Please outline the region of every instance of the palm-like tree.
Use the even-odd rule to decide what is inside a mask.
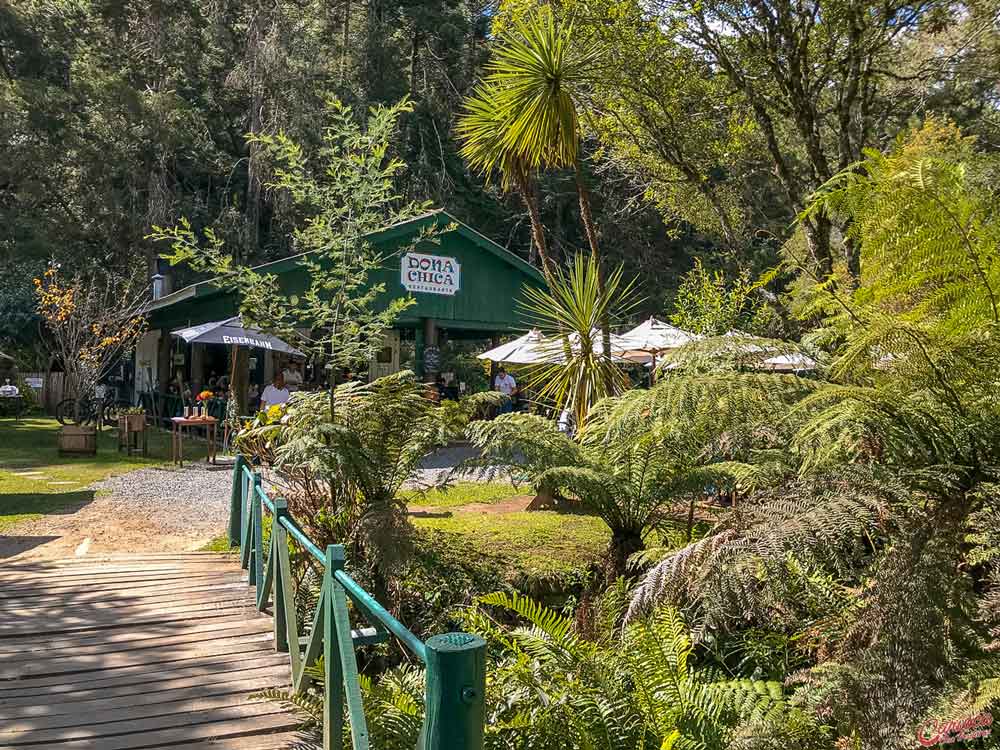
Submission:
[[[478,87],[464,103],[464,112],[458,123],[458,129],[464,142],[462,153],[472,168],[486,176],[499,173],[503,190],[516,190],[521,196],[529,215],[532,233],[532,239],[541,261],[543,274],[550,282],[556,268],[549,254],[541,218],[537,189],[529,163],[504,142],[505,115],[496,104],[499,94],[497,85],[487,82]]]
[[[534,367],[527,377],[527,384],[540,398],[555,403],[559,409],[570,409],[578,426],[583,424],[591,407],[601,399],[621,393],[629,386],[623,371],[609,358],[609,344],[595,340],[594,332],[611,316],[626,316],[635,306],[634,283],[625,281],[620,267],[612,272],[602,285],[597,262],[592,255],[588,258],[577,255],[567,271],[555,270],[549,282],[549,290],[526,287],[521,307],[534,326],[554,340],[557,334],[562,338],[561,350],[553,343],[554,363]]]
[[[579,152],[580,134],[579,115],[584,87],[598,60],[598,49],[577,39],[572,24],[560,24],[550,6],[545,5],[514,25],[513,30],[502,38],[493,59],[487,66],[487,79],[466,102],[465,111],[459,123],[459,130],[465,142],[462,152],[473,168],[486,174],[499,169],[506,184],[516,186],[525,201],[531,218],[533,237],[547,274],[551,275],[551,261],[547,253],[531,173],[546,168],[573,168],[575,175],[582,222],[592,256],[599,261],[600,255],[589,192],[583,175]],[[600,322],[607,356],[610,348],[609,322],[606,318]]]

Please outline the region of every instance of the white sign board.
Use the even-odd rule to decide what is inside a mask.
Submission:
[[[401,259],[401,283],[408,291],[453,296],[460,288],[460,266],[455,258],[411,252],[403,255]]]
[[[35,390],[41,390],[43,387],[43,378],[39,377],[26,377],[25,382],[27,385]]]

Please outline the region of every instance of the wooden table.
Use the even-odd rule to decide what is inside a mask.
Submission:
[[[187,417],[173,417],[171,421],[172,433],[172,459],[175,464],[183,465],[183,439],[185,427],[204,427],[206,431],[207,449],[206,462],[216,463],[216,428],[218,421],[215,417]]]

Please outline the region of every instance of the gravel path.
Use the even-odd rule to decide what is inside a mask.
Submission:
[[[95,483],[89,487],[97,492],[101,503],[114,505],[119,513],[156,526],[162,533],[183,535],[194,530],[203,530],[214,536],[227,526],[228,521],[232,476],[232,465],[212,465],[192,463],[180,468],[155,468],[141,469]]]
[[[223,463],[213,466],[193,461],[182,468],[144,468],[97,482],[86,488],[86,500],[57,513],[17,525],[0,538],[0,560],[12,558],[51,558],[114,552],[168,552],[197,550],[227,529],[233,465]],[[465,445],[455,445],[440,450],[426,457],[408,484],[424,486],[435,483],[463,461],[475,455],[475,449]]]
[[[438,483],[453,469],[465,461],[478,456],[478,451],[474,447],[464,444],[456,444],[439,449],[423,459],[420,465],[406,485],[411,487],[426,486]],[[477,481],[475,473],[467,473],[462,475],[463,480]]]
[[[18,524],[0,539],[0,559],[14,557],[66,557],[91,553],[185,551],[196,550],[227,529],[232,470],[231,465],[210,466],[203,463],[191,463],[182,468],[144,468],[89,485],[91,499],[36,520]]]

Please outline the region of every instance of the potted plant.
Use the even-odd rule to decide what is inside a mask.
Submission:
[[[144,408],[139,406],[135,406],[122,409],[118,411],[118,424],[119,431],[130,432],[141,432],[145,430],[147,414]]]

